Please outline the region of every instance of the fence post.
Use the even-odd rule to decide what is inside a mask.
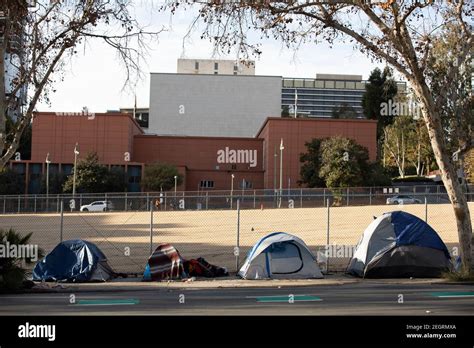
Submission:
[[[346,194],[347,196],[346,201],[346,205],[349,206],[349,194],[350,192],[348,187],[347,189],[347,193]]]
[[[324,187],[323,192],[323,206],[326,206],[326,190]]]
[[[60,206],[60,242],[64,241],[63,240],[63,235],[64,217],[64,203],[61,199]]]
[[[206,191],[206,212],[208,209],[209,196],[208,191]]]
[[[372,187],[370,187],[369,192],[369,205],[372,205]]]
[[[329,248],[330,240],[330,201],[331,200],[327,199],[327,238],[326,242],[327,248],[328,248]],[[329,273],[329,256],[327,256],[326,259],[326,273]]]
[[[237,203],[237,233],[236,248],[234,253],[236,257],[236,269],[237,273],[239,271],[239,267],[240,243],[240,201],[238,198]]]
[[[253,204],[253,208],[256,209],[256,190],[254,190]]]
[[[147,191],[146,198],[146,209],[144,210],[147,210],[149,206],[149,194]]]
[[[153,251],[153,218],[154,213],[153,204],[150,204],[150,240],[150,255],[152,255]]]
[[[36,214],[37,210],[37,195],[35,195],[34,198],[34,211]]]
[[[59,196],[59,195],[58,193],[57,198],[56,211],[57,213],[60,212]]]
[[[426,224],[428,221],[428,210],[427,197],[425,196],[425,220]]]
[[[6,212],[6,198],[4,195],[3,200],[3,214],[7,213]]]
[[[127,191],[125,194],[125,198],[124,198],[125,200],[124,205],[125,203],[124,207],[124,210],[127,211],[128,211],[128,200]]]
[[[18,207],[17,212],[20,213],[21,211],[20,206],[21,208],[21,199],[19,194],[18,197]]]

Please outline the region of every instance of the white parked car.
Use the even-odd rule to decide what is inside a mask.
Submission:
[[[421,203],[421,200],[415,198],[410,196],[404,195],[397,195],[386,199],[386,204],[390,205],[391,204],[417,204]]]
[[[80,211],[82,212],[86,212],[91,211],[91,212],[104,211],[108,211],[113,210],[113,204],[109,201],[96,201],[86,205],[84,205],[80,207]]]

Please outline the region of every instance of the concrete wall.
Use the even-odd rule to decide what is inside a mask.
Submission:
[[[201,59],[178,59],[177,68],[177,73],[194,74],[213,74],[244,75],[255,75],[255,65],[254,61],[251,61],[246,64],[241,63],[237,64],[237,70],[234,69],[236,62],[235,60],[223,60]],[[198,64],[198,69],[196,69],[196,61]],[[215,63],[217,63],[217,70],[216,67]]]
[[[150,117],[148,133],[152,134],[167,135],[242,137],[253,137],[268,116],[281,116],[281,77],[273,76],[198,75],[188,74],[164,74],[158,73],[151,75],[150,108]]]

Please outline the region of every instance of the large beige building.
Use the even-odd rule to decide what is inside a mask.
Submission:
[[[224,60],[202,59],[178,59],[177,66],[177,74],[204,74],[227,75],[255,75],[255,62],[253,61],[241,62],[233,60]]]

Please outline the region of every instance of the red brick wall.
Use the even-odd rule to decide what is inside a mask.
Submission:
[[[279,188],[280,154],[279,146],[282,138],[285,146],[283,153],[283,187],[288,188],[288,177],[291,181],[291,187],[297,187],[297,182],[300,178],[300,170],[301,164],[299,160],[300,154],[306,151],[305,143],[310,141],[314,138],[324,138],[338,135],[354,139],[358,143],[368,149],[370,160],[376,160],[376,121],[368,120],[301,119],[281,118],[269,118],[262,128],[258,135],[259,138],[264,139],[264,151],[266,155],[264,166],[265,171],[264,184],[267,189],[274,188],[274,174],[276,170],[276,188]],[[274,150],[276,146],[277,156],[276,169],[274,164]]]
[[[201,180],[209,180],[214,181],[214,190],[231,190],[231,174],[234,173],[234,187],[238,188],[238,183],[244,179],[252,184],[255,189],[263,189],[263,172],[262,168],[263,160],[262,139],[246,138],[191,137],[153,136],[141,135],[135,137],[133,161],[147,163],[162,162],[186,167],[186,190],[197,191]],[[232,169],[232,164],[217,163],[217,152],[226,148],[238,150],[257,150],[257,167],[251,167],[247,164],[241,163],[236,165],[235,169]]]
[[[37,113],[33,122],[32,149],[32,162],[44,162],[48,151],[50,155],[50,160],[56,163],[74,163],[74,148],[77,141],[80,152],[79,158],[85,157],[88,152],[97,152],[101,162],[105,164],[125,164],[124,152],[129,152],[132,156],[133,148],[133,135],[142,133],[141,129],[129,115],[118,113],[97,114],[93,117],[82,116],[64,116],[53,113]]]

